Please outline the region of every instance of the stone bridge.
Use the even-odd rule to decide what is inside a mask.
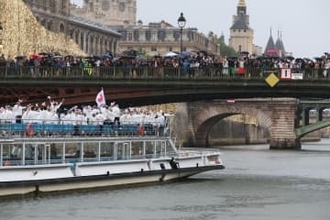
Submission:
[[[295,122],[297,109],[299,101],[294,98],[269,98],[265,99],[245,99],[227,100],[203,101],[187,103],[180,106],[176,119],[178,122],[177,126],[181,129],[177,132],[183,137],[182,141],[184,145],[191,146],[209,146],[209,134],[211,129],[221,120],[227,117],[238,114],[247,115],[256,118],[258,126],[268,129],[270,136],[270,149],[281,149],[285,148],[298,149],[301,147],[299,138],[297,138],[295,131]]]

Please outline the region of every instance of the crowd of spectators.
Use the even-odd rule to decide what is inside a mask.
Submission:
[[[142,55],[130,54],[125,54],[121,56],[113,56],[110,52],[99,56],[77,57],[69,55],[63,56],[58,53],[39,53],[33,54],[29,57],[22,56],[18,56],[13,59],[7,59],[2,55],[0,58],[0,66],[4,66],[16,68],[23,67],[27,67],[32,74],[40,74],[37,69],[40,67],[52,68],[55,75],[59,75],[61,70],[71,68],[83,68],[87,74],[91,75],[97,73],[99,68],[108,67],[121,67],[124,72],[129,72],[140,68],[158,68],[165,67],[175,69],[182,68],[184,74],[189,75],[195,74],[195,70],[201,70],[209,68],[214,68],[213,74],[226,75],[242,74],[257,75],[260,73],[260,69],[270,69],[291,68],[298,72],[302,72],[308,75],[322,77],[328,77],[330,66],[330,55],[325,53],[319,57],[309,58],[295,58],[292,56],[279,57],[275,56],[254,56],[243,52],[236,56],[220,57],[214,56],[202,51],[203,52],[188,52],[180,54],[168,56],[155,56],[148,59]]]

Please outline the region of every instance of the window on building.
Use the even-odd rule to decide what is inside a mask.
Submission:
[[[146,40],[149,41],[150,41],[151,37],[151,32],[150,31],[146,31],[145,36],[146,34]]]
[[[63,24],[60,24],[60,32],[63,33],[65,32],[65,29]]]
[[[128,33],[128,41],[132,41],[133,39],[133,34],[132,33]]]
[[[156,46],[152,46],[151,49],[151,51],[157,51],[157,47]]]
[[[62,0],[61,7],[63,9],[67,8],[66,7],[66,3],[67,1],[66,0]]]

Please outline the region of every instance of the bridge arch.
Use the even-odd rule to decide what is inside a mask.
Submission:
[[[199,102],[195,103],[194,109],[191,113],[191,121],[193,133],[193,137],[192,139],[196,145],[209,146],[209,134],[212,128],[221,120],[230,116],[239,114],[246,115],[256,118],[257,126],[263,127],[269,129],[271,128],[272,123],[271,114],[271,110],[267,108],[262,108],[264,105],[264,103],[259,105],[257,104],[250,105],[245,102],[237,103],[233,104],[229,104],[225,101],[220,102]]]

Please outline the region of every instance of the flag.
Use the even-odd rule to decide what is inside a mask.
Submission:
[[[106,102],[103,87],[101,90],[97,95],[95,100],[97,104],[98,108],[99,107],[106,104]]]

